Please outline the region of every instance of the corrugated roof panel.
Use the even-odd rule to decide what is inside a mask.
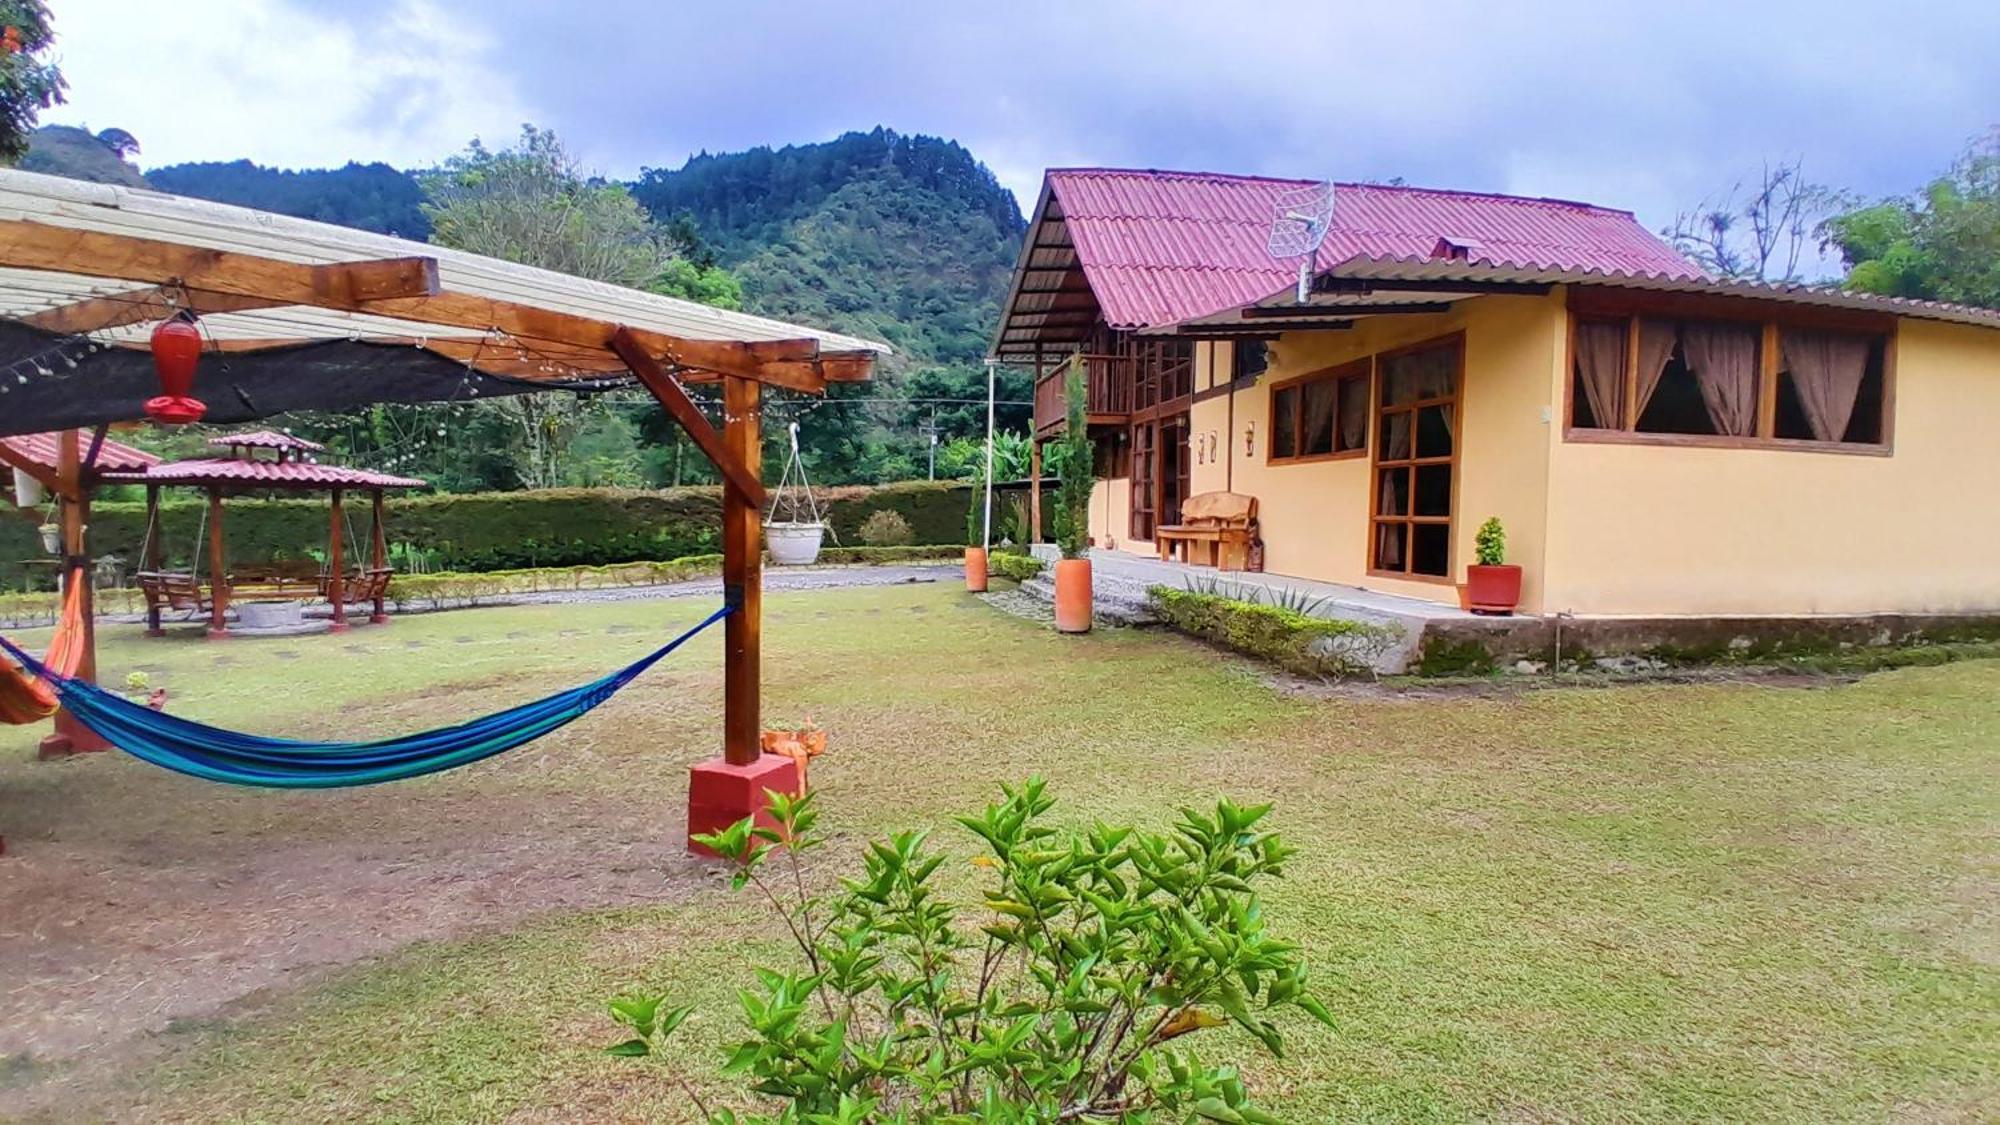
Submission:
[[[1052,197],[1061,207],[1079,260],[1109,323],[1122,329],[1170,324],[1254,301],[1284,286],[1295,274],[1295,264],[1271,257],[1266,238],[1281,195],[1311,186],[1311,181],[1143,170],[1057,169],[1047,174]],[[1441,238],[1479,244],[1471,259],[1489,265],[1634,273],[1702,279],[1703,272],[1641,226],[1630,213],[1565,201],[1371,184],[1338,184],[1332,228],[1315,261],[1321,269],[1355,257],[1428,257]]]
[[[425,481],[341,466],[316,464],[311,462],[231,459],[192,459],[151,466],[142,472],[115,474],[116,479],[140,483],[179,485],[239,485],[285,489],[324,489],[334,487],[377,488],[414,488],[427,486]]]

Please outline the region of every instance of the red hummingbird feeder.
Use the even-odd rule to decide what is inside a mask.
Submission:
[[[152,333],[150,344],[156,372],[163,394],[147,401],[144,408],[147,416],[160,423],[168,425],[184,425],[199,421],[206,413],[206,405],[191,395],[202,343],[201,333],[191,321],[183,316],[176,316],[162,322]]]

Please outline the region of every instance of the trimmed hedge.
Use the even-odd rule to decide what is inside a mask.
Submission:
[[[1315,618],[1283,607],[1251,603],[1211,594],[1154,586],[1148,592],[1151,607],[1159,622],[1187,634],[1301,674],[1333,677],[1374,676],[1376,660],[1402,637],[1394,627],[1347,620]]]
[[[616,564],[629,559],[673,559],[719,551],[721,490],[716,485],[657,491],[588,489],[393,497],[387,503],[388,538],[427,549],[442,568],[463,573],[536,567]],[[910,526],[914,545],[962,544],[969,487],[960,482],[910,482],[881,486],[846,486],[818,491],[836,543],[860,544],[859,527],[876,511],[894,511]],[[267,500],[229,499],[224,513],[231,562],[257,564],[306,559],[326,547],[328,516],[325,498]],[[121,554],[131,568],[138,558],[144,531],[144,503],[106,501],[92,507],[91,546],[93,555]],[[53,569],[20,562],[43,554],[33,520],[0,520],[0,586],[19,590],[28,579],[43,585],[51,583]],[[162,503],[162,545],[170,565],[191,562],[206,503],[189,492]],[[350,519],[356,536],[367,536],[367,504],[350,499]]]
[[[399,608],[434,608],[476,604],[485,599],[531,593],[641,587],[720,575],[723,561],[718,553],[661,561],[637,561],[606,565],[521,569],[473,573],[447,572],[395,576],[387,597]],[[824,548],[819,555],[820,565],[885,565],[960,560],[963,548],[952,546],[881,547]],[[0,594],[0,627],[28,627],[54,623],[60,605],[55,593]],[[94,594],[99,615],[144,613],[143,593],[135,589],[101,589]]]
[[[1041,560],[1029,555],[995,551],[989,553],[988,573],[1019,582],[1038,577],[1045,568]]]

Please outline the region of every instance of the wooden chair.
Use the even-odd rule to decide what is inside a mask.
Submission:
[[[230,596],[232,600],[264,599],[277,600],[309,600],[322,594],[318,564],[309,561],[243,565],[233,568],[229,576]]]
[[[1194,565],[1215,566],[1224,571],[1247,570],[1253,541],[1257,538],[1257,501],[1254,497],[1225,491],[1213,491],[1189,496],[1181,506],[1181,523],[1156,527],[1155,539],[1162,561],[1180,555],[1180,560]]]
[[[212,603],[196,577],[192,573],[140,571],[136,574],[149,611],[185,611],[189,619],[210,613]]]
[[[344,591],[349,604],[369,603],[385,597],[389,583],[395,572],[390,568],[370,568],[348,578]]]

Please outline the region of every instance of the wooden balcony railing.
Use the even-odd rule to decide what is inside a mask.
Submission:
[[[1133,362],[1131,358],[1104,354],[1076,353],[1045,376],[1035,387],[1035,428],[1040,437],[1062,430],[1066,417],[1065,388],[1073,365],[1082,365],[1086,390],[1085,411],[1091,423],[1122,423],[1132,410],[1133,382]]]

